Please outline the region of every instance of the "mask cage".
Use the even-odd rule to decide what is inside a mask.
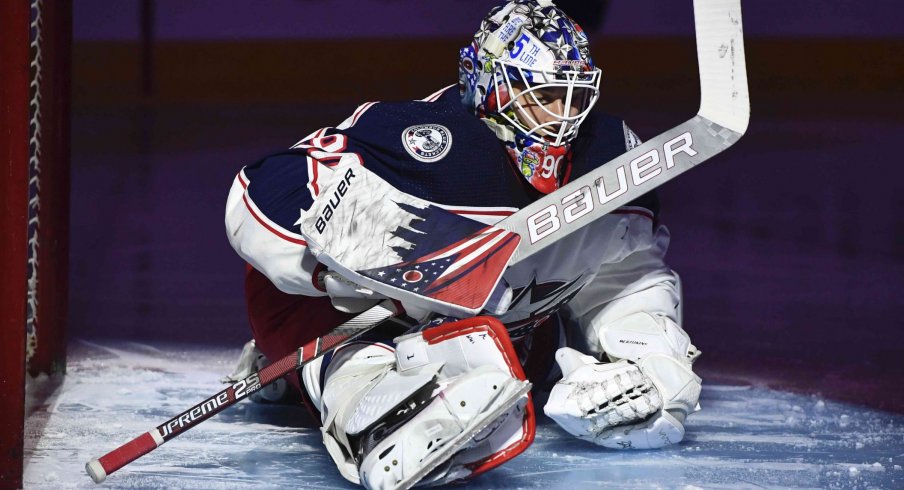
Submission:
[[[597,68],[586,70],[563,69],[555,70],[538,70],[528,69],[494,58],[493,83],[496,88],[504,84],[508,95],[508,100],[503,100],[500,89],[495,90],[496,104],[500,116],[519,130],[529,136],[537,136],[555,146],[560,146],[572,140],[577,136],[578,128],[598,100],[601,71]],[[565,94],[560,115],[552,111],[537,96],[538,91],[551,88],[565,88]],[[533,103],[542,110],[551,120],[540,124],[520,102],[528,96]],[[588,95],[583,102],[575,100],[575,89],[584,89]],[[515,96],[513,81],[524,83],[525,89]],[[578,105],[578,113],[572,116],[570,110],[573,104]],[[515,117],[506,114],[511,108]]]

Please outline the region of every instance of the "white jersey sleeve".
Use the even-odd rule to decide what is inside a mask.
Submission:
[[[326,296],[327,292],[319,275],[326,270],[308,249],[307,243],[300,232],[300,224],[318,194],[327,174],[333,173],[335,167],[349,163],[363,164],[360,154],[348,148],[348,137],[337,128],[323,128],[306,137],[287,150],[271,155],[244,167],[234,179],[227,201],[225,222],[228,239],[237,253],[252,266],[263,274],[280,290],[287,293],[311,296]],[[370,105],[366,104],[341,126],[350,127]]]
[[[327,295],[317,276],[318,262],[308,250],[305,242],[301,235],[293,232],[270,219],[256,204],[248,194],[249,181],[242,170],[236,177],[231,187],[227,201],[225,222],[228,239],[235,251],[253,267],[264,274],[277,288],[286,293],[313,296]]]

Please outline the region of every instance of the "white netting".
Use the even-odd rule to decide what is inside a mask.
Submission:
[[[35,353],[38,343],[38,279],[39,220],[38,213],[40,206],[41,144],[41,101],[42,61],[42,12],[43,0],[31,0],[31,41],[30,45],[31,59],[30,106],[29,209],[28,230],[27,313],[26,330],[27,334],[26,353],[27,362]]]

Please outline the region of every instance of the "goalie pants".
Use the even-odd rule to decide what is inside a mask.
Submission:
[[[247,264],[244,287],[249,321],[256,344],[266,357],[272,360],[281,358],[296,350],[307,342],[325,334],[356,315],[335,311],[328,296],[316,297],[289,294],[281,291],[264,275]],[[296,375],[289,375],[288,379],[295,388],[300,390],[300,383]]]

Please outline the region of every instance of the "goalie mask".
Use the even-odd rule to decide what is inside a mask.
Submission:
[[[581,28],[549,0],[514,0],[494,8],[483,21],[471,44],[460,51],[459,83],[463,103],[485,122],[507,146],[518,171],[538,190],[545,193],[553,192],[560,184],[562,170],[567,163],[569,143],[577,137],[578,129],[598,99],[600,74],[589,55],[589,43]]]

